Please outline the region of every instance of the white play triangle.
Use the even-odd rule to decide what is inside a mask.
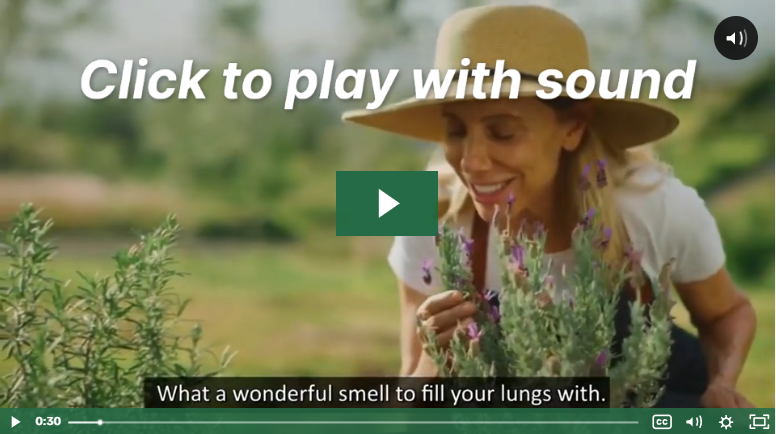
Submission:
[[[385,214],[397,206],[400,203],[382,191],[378,189],[379,195],[379,213],[378,218],[382,217]]]
[[[11,420],[11,426],[12,428],[19,424],[20,422],[19,420],[14,417],[12,417]]]

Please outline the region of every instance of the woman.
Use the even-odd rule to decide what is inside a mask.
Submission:
[[[613,229],[606,260],[616,266],[629,259],[622,254],[629,245],[639,253],[640,266],[649,277],[657,278],[664,263],[674,262],[670,278],[699,331],[707,372],[699,395],[701,407],[742,408],[753,406],[735,388],[757,326],[753,309],[747,297],[737,290],[724,266],[725,256],[715,221],[694,189],[684,185],[643,146],[671,134],[678,124],[676,117],[666,110],[631,100],[603,100],[595,94],[583,101],[563,97],[548,101],[536,98],[536,90],[542,88],[536,80],[543,70],[558,69],[566,78],[577,69],[589,69],[587,45],[582,31],[566,17],[549,9],[530,6],[489,6],[463,10],[450,18],[439,32],[435,66],[443,75],[447,69],[460,69],[464,57],[473,68],[482,62],[492,68],[498,60],[504,60],[504,68],[519,70],[522,78],[517,100],[508,98],[511,88],[504,79],[499,99],[481,99],[470,83],[464,98],[455,98],[456,84],[452,85],[450,97],[442,100],[411,100],[377,110],[346,113],[345,120],[422,140],[440,143],[446,161],[456,176],[452,180],[440,171],[440,185],[450,189],[440,213],[442,219],[470,232],[481,221],[491,221],[497,208],[504,211],[508,197],[512,200],[510,221],[538,220],[547,230],[546,254],[557,267],[555,280],[562,291],[569,291],[559,271],[561,267],[572,267],[571,231],[590,206],[600,211],[604,225]],[[437,255],[433,237],[396,237],[388,259],[400,282],[402,313],[402,376],[436,376],[436,367],[424,351],[416,329],[418,320],[435,330],[442,345],[448,342],[459,329],[470,321],[474,308],[456,291],[440,292],[424,282],[420,263]],[[488,243],[483,285],[497,290],[500,274],[495,243]],[[693,338],[682,335],[677,341],[678,357],[691,366]],[[591,166],[588,180],[601,181],[603,188],[579,188],[580,177]],[[486,80],[482,89],[490,96],[491,83]],[[669,378],[680,376],[669,366]],[[675,388],[682,389],[681,379],[674,379]],[[496,221],[504,230],[505,218]],[[689,368],[702,371],[703,365]]]

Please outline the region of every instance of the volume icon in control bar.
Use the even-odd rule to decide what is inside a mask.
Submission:
[[[701,428],[702,426],[702,417],[700,416],[695,416],[697,417],[692,417],[687,420],[686,419],[686,424],[696,427]]]

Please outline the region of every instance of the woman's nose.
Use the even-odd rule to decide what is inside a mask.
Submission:
[[[492,163],[489,156],[487,144],[477,140],[469,140],[464,146],[464,150],[461,162],[461,166],[463,171],[470,174],[487,171],[491,168]]]

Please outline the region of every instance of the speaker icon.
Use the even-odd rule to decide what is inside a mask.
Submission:
[[[747,43],[747,36],[746,29],[742,30],[744,31],[739,31],[738,34],[739,38],[738,40],[738,44],[736,44],[736,34],[735,32],[730,35],[726,37],[726,41],[733,42],[731,43],[745,47],[746,47]]]
[[[724,57],[730,60],[741,60],[750,56],[755,50],[758,44],[758,33],[756,28],[750,20],[740,16],[731,16],[720,22],[714,32],[714,45],[718,52]]]
[[[701,428],[702,426],[702,417],[700,416],[695,416],[697,417],[692,417],[687,420],[686,419],[686,424],[696,427]]]

